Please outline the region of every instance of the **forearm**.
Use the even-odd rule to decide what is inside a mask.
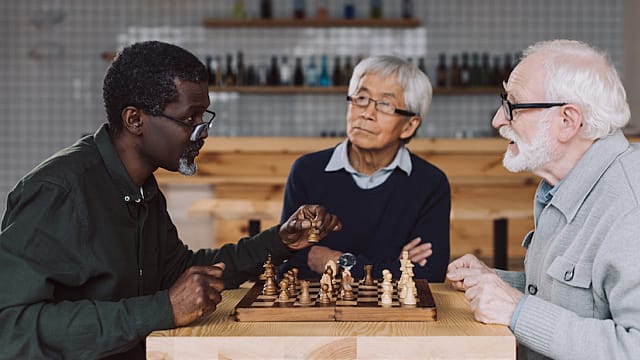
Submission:
[[[0,324],[11,327],[0,330],[1,358],[98,358],[127,350],[143,340],[149,332],[174,327],[172,312],[167,292],[163,291],[153,295],[126,299],[115,302],[89,301],[65,301],[56,304],[41,302],[35,304],[7,307],[0,311]]]

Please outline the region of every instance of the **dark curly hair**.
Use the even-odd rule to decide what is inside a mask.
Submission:
[[[153,115],[159,115],[168,103],[177,100],[178,92],[174,81],[178,79],[198,83],[207,81],[208,75],[206,68],[193,54],[178,46],[157,41],[146,41],[133,44],[121,50],[107,70],[103,84],[103,99],[109,124],[114,135],[118,135],[122,130],[123,126],[121,115],[123,109],[128,106],[133,106]]]

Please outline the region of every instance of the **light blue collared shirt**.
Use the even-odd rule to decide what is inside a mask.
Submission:
[[[390,164],[378,170],[370,176],[360,173],[351,166],[348,157],[348,139],[346,139],[338,145],[337,145],[325,169],[326,172],[338,171],[343,169],[351,174],[357,186],[363,189],[370,189],[380,185],[386,181],[396,167],[403,171],[409,176],[412,170],[412,164],[409,152],[403,144],[399,147],[395,157]]]

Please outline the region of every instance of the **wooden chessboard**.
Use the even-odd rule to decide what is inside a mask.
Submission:
[[[292,321],[296,322],[305,321],[437,321],[437,315],[436,306],[427,281],[423,279],[415,280],[417,291],[417,304],[412,306],[404,305],[398,301],[397,291],[394,286],[393,301],[392,305],[380,305],[380,298],[381,293],[380,282],[376,281],[374,286],[366,286],[357,282],[353,286],[355,300],[351,301],[340,300],[333,297],[331,304],[321,304],[317,299],[319,288],[319,280],[311,280],[310,288],[311,304],[299,304],[299,290],[297,296],[287,301],[278,301],[278,295],[269,296],[261,294],[265,281],[257,281],[241,300],[235,308],[235,321],[255,322],[266,321]]]

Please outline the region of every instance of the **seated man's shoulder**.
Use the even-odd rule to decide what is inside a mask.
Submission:
[[[419,176],[428,176],[431,178],[447,181],[448,182],[446,174],[439,168],[433,164],[421,157],[412,153],[411,156],[413,168]]]

